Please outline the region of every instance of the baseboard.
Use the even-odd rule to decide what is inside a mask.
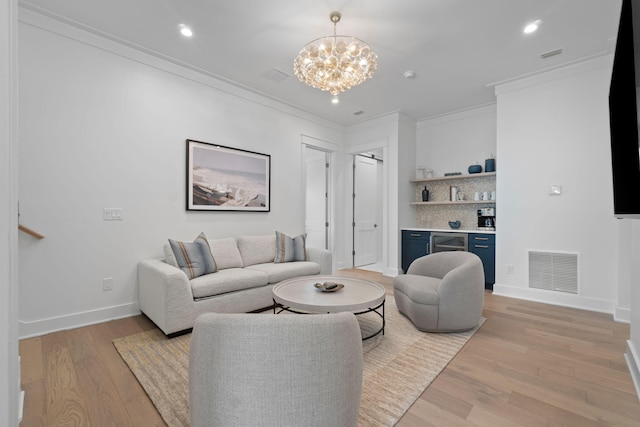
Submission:
[[[614,320],[621,323],[626,323],[630,324],[631,322],[631,309],[627,308],[616,307],[614,313]]]
[[[532,301],[561,306],[592,311],[606,313],[614,315],[614,302],[610,301],[583,297],[573,294],[535,289],[509,286],[499,284],[495,283],[493,289],[493,294],[497,295]]]
[[[391,278],[398,276],[400,273],[400,269],[396,268],[385,268],[383,274],[383,275],[389,277],[393,277]]]
[[[346,262],[342,261],[338,261],[336,264],[335,270],[339,270],[351,268]]]
[[[117,306],[114,306],[56,317],[31,321],[19,321],[19,339],[23,339],[48,334],[48,333],[90,325],[121,318],[129,317],[140,314],[140,311],[137,303],[130,303]]]
[[[18,424],[22,421],[24,412],[24,406],[25,392],[22,390],[19,391],[18,406]],[[21,372],[21,358],[19,355],[18,360],[18,374],[19,382],[18,382],[20,386],[22,385]]]
[[[25,391],[22,391],[21,389],[19,396],[19,409],[18,416],[19,414],[18,423],[19,423],[22,421],[24,412],[24,407]]]
[[[632,341],[628,339],[627,344],[627,350],[629,350],[625,353],[625,357],[635,388],[637,397],[640,401],[640,356],[637,351],[636,351]]]

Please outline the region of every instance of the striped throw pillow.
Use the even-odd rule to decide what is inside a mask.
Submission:
[[[297,236],[293,238],[286,235],[286,234],[276,231],[276,253],[274,263],[279,263],[295,261],[307,261],[306,244],[306,233]]]
[[[216,272],[217,268],[214,260],[206,237],[204,233],[200,233],[193,242],[182,242],[169,239],[169,242],[179,268],[186,274],[189,280],[202,275]]]

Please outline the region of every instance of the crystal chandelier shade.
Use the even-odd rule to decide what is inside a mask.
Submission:
[[[324,37],[311,41],[300,51],[294,62],[294,73],[301,81],[315,88],[325,91],[329,91],[332,95],[336,95],[353,87],[372,77],[377,67],[377,56],[365,42],[356,38],[348,36],[336,35],[336,25],[341,17],[340,12],[332,12],[329,17],[334,24],[334,35]]]

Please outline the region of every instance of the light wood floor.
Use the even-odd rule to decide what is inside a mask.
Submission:
[[[397,425],[401,427],[450,426],[470,425],[485,426],[640,426],[640,406],[623,355],[629,334],[629,325],[617,323],[608,315],[494,296],[486,292],[484,315],[488,320],[409,410]],[[21,426],[161,426],[165,425],[143,390],[113,347],[111,340],[156,327],[142,315],[20,341],[22,386],[26,393],[24,419]],[[349,270],[340,274],[379,280],[392,295],[391,280],[378,274],[359,270]]]

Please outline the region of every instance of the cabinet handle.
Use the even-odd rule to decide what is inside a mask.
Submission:
[[[421,237],[421,234],[410,234],[411,237]]]
[[[476,248],[489,248],[489,246],[487,245],[475,245]]]
[[[483,240],[485,241],[490,240],[488,238],[484,237],[475,237],[475,240]]]

